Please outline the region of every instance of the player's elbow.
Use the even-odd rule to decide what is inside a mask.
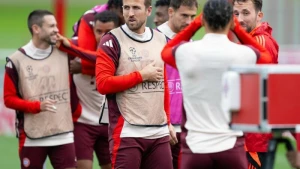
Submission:
[[[4,98],[4,105],[8,108],[9,108],[13,109],[13,105],[14,105],[12,100],[11,97],[12,96],[9,96],[5,95]]]
[[[166,50],[167,52],[166,47],[162,50],[161,55],[162,59],[165,63],[167,60],[168,56]]]
[[[174,57],[172,53],[173,52],[171,52],[166,48],[165,47],[161,53],[162,60],[167,64],[171,65],[173,68],[177,69]]]
[[[261,54],[257,61],[258,64],[269,64],[273,63],[273,60],[271,55],[267,52],[265,52],[261,53]]]
[[[98,83],[97,81],[97,89],[100,94],[104,95],[109,94],[109,91],[104,82],[99,81]]]

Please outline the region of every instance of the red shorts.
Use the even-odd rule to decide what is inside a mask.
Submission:
[[[48,155],[50,160],[53,167],[53,168],[57,169],[76,168],[76,161],[74,144],[72,143],[70,144],[61,145],[57,146],[41,147],[23,147],[20,152],[20,156],[21,166],[22,169],[42,169],[47,156]]]
[[[170,147],[169,142],[169,136],[156,139],[130,138],[120,138],[120,145],[114,143],[113,138],[110,142],[110,148],[112,151],[112,159],[114,159],[112,162],[112,169],[141,169],[139,168],[146,169],[172,169],[172,160]]]
[[[109,144],[108,141],[108,125],[94,126],[77,122],[75,123],[74,124],[74,139],[76,154],[77,160],[93,160],[93,152],[95,151],[96,155],[98,159],[99,165],[103,165],[110,164]]]
[[[212,153],[203,154],[183,153],[182,155],[182,159],[180,168],[183,169],[213,169],[217,168],[236,169],[247,169],[247,162],[246,153],[244,149],[244,138],[238,138],[233,148],[222,152]]]

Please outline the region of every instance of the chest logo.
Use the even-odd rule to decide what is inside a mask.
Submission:
[[[130,60],[132,62],[137,62],[141,61],[142,57],[137,55],[137,52],[135,48],[134,47],[130,47],[129,50],[130,54],[131,52],[131,58],[129,55],[128,60]]]

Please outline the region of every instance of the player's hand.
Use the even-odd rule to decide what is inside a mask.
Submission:
[[[75,60],[71,60],[70,63],[70,72],[73,74],[77,74],[82,73],[82,68],[81,63]]]
[[[55,100],[47,99],[45,101],[41,102],[40,107],[41,111],[49,111],[55,113],[57,112],[56,108],[57,109],[55,105],[53,105],[57,102]]]
[[[202,27],[203,19],[203,13],[200,13],[199,15],[194,18],[194,22],[198,25],[201,25]]]
[[[239,21],[238,21],[237,17],[233,16],[233,21],[230,28],[232,31],[236,28],[235,27],[239,25]]]
[[[286,155],[288,160],[292,167],[299,169],[300,169],[300,152],[292,151],[288,151]]]
[[[151,63],[145,67],[140,71],[138,72],[141,74],[143,81],[158,81],[162,79],[163,79],[163,69],[159,67],[155,67],[155,62],[153,62]]]
[[[169,128],[170,136],[170,144],[173,145],[177,144],[178,142],[176,135],[175,129],[174,128],[172,124],[171,124],[167,127]]]
[[[58,43],[64,43],[62,44],[67,47],[71,47],[71,44],[67,38],[63,36],[58,33],[57,36],[58,39],[57,40]],[[57,45],[59,46],[60,44]]]

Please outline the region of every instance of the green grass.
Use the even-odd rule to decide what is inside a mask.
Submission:
[[[16,0],[1,0],[0,5],[0,18],[1,22],[0,33],[0,48],[17,48],[27,43],[31,37],[27,27],[27,17],[30,12],[35,9],[45,9],[53,11],[52,5],[49,0],[43,0],[41,4],[41,1],[35,0],[28,0],[24,1]],[[66,24],[65,28],[66,36],[69,37],[72,35],[72,26],[84,12],[92,7],[98,3],[105,2],[105,0],[87,0],[83,1],[77,0],[68,0],[68,3],[66,15]]]
[[[53,6],[50,2],[52,0],[45,0],[41,1],[37,0],[28,0],[24,1],[16,0],[0,0],[0,18],[1,22],[0,31],[0,49],[7,48],[16,48],[20,47],[28,42],[31,37],[27,27],[27,17],[30,12],[35,9],[45,9],[53,11]],[[98,3],[104,2],[107,0],[67,0],[68,3],[66,13],[66,20],[65,31],[67,37],[71,37],[72,33],[72,26],[85,11],[93,6]],[[203,35],[203,30],[197,34],[196,40]],[[152,17],[149,17],[149,23],[152,19]],[[201,4],[200,6],[199,10],[201,8]]]
[[[4,136],[0,136],[0,164],[2,169],[15,169],[19,168],[20,164],[20,162],[18,156],[18,143],[17,138],[13,137]],[[285,156],[285,149],[283,145],[278,146],[278,152],[276,155],[275,168],[273,169],[289,169],[291,168],[288,163]],[[93,168],[95,169],[99,168],[98,165],[97,160],[94,160],[94,164]],[[48,159],[47,162],[47,169],[52,169],[52,168]]]
[[[18,155],[18,140],[16,137],[10,136],[0,136],[0,168],[3,169],[15,169],[20,168],[20,161]],[[95,169],[100,168],[96,159],[94,159],[94,161],[93,168]],[[46,164],[47,169],[53,169],[48,158]]]

